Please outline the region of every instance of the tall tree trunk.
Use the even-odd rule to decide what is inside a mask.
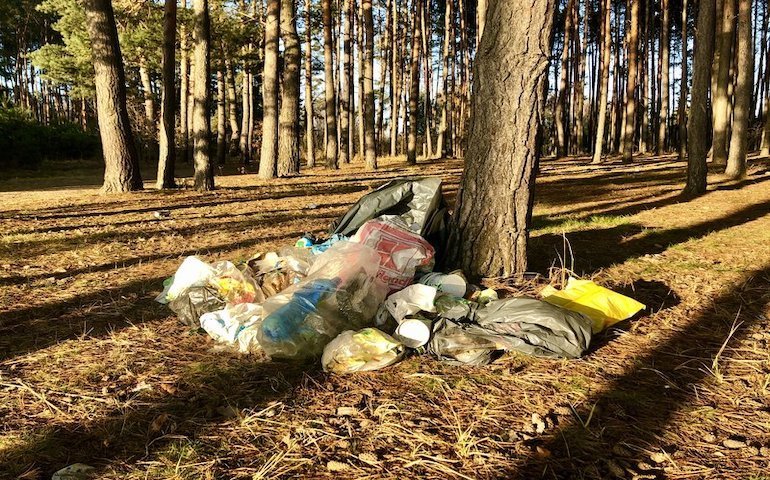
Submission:
[[[187,163],[189,158],[189,151],[190,125],[188,120],[190,116],[188,109],[190,102],[190,87],[189,76],[190,72],[189,51],[186,28],[185,24],[183,21],[180,26],[180,124],[181,146],[181,157],[183,162]],[[182,4],[183,10],[187,10],[187,0],[182,0]]]
[[[639,8],[639,0],[629,0],[630,8],[630,20],[628,42],[628,56],[627,60],[628,70],[628,75],[626,92],[625,128],[623,134],[623,162],[631,162],[633,155],[634,134],[636,129],[636,97],[638,61],[637,57],[638,53]]]
[[[210,97],[210,24],[208,0],[194,0],[194,29],[193,33],[194,49],[194,72],[193,81],[194,85],[193,96],[194,100],[193,117],[194,159],[194,187],[202,192],[214,189],[214,180],[213,163],[210,157],[210,117],[209,113]]]
[[[305,0],[305,39],[306,45],[305,68],[305,99],[306,121],[306,160],[307,166],[311,168],[315,166],[315,140],[314,117],[313,95],[312,88],[312,52],[311,9],[311,0]]]
[[[735,32],[735,0],[724,0],[718,45],[719,45],[719,64],[717,78],[716,92],[712,95],[714,107],[713,128],[713,165],[725,166],[727,162],[728,131],[730,122],[729,111],[730,98],[728,92],[728,85],[730,81],[730,71],[733,60],[732,54]]]
[[[448,116],[451,114],[448,112],[450,104],[449,88],[450,80],[450,41],[453,36],[453,19],[452,0],[447,0],[445,9],[444,33],[442,55],[442,77],[441,90],[438,95],[440,103],[441,114],[437,138],[437,143],[435,157],[440,158],[444,156],[446,152],[446,138],[448,133],[449,125]]]
[[[663,153],[666,149],[666,144],[668,121],[669,99],[669,71],[670,65],[669,50],[670,46],[669,37],[670,23],[669,0],[661,0],[661,8],[662,12],[660,42],[661,86],[660,87],[661,104],[659,117],[660,121],[658,129],[657,141],[656,152]],[[686,61],[685,57],[682,61]]]
[[[359,55],[358,58],[358,115],[359,119],[358,126],[358,148],[362,157],[364,157],[366,148],[365,141],[365,124],[364,113],[366,100],[364,91],[365,87],[364,70],[364,64],[366,55],[365,50],[365,32],[363,8],[363,2],[359,0],[358,7],[358,13],[356,22],[357,26],[357,31],[356,31]],[[351,18],[355,16],[351,11]]]
[[[425,1],[421,12],[421,35],[425,81],[424,124],[425,122],[425,157],[430,158],[433,150],[433,146],[431,128],[432,121],[431,106],[431,86],[432,80],[431,75],[432,67],[431,48],[430,41],[432,33],[430,27],[430,1]]]
[[[392,8],[391,3],[395,0],[387,0],[386,10],[387,21],[382,34],[382,42],[380,62],[380,106],[377,117],[376,134],[376,152],[377,156],[382,155],[384,140],[384,131],[385,91],[385,87],[389,73],[391,62],[390,58],[391,52],[390,43],[390,37],[392,17]]]
[[[105,165],[104,182],[102,188],[103,193],[123,192],[142,189],[143,185],[138,162],[138,155],[131,128],[126,105],[126,97],[125,76],[115,20],[111,0],[84,0],[86,26],[90,40],[95,76],[94,80],[96,93],[97,115]]]
[[[577,71],[577,77],[576,104],[575,108],[576,112],[575,126],[576,134],[576,152],[581,155],[584,151],[585,145],[585,136],[584,115],[585,103],[586,65],[589,28],[590,0],[584,0],[583,31],[580,42],[580,50],[577,55],[578,66]]]
[[[270,179],[276,177],[278,148],[279,87],[278,64],[280,23],[282,0],[268,0],[267,5],[264,35],[264,57],[262,83],[263,101],[262,136],[259,169],[259,177],[263,179]]]
[[[281,0],[281,30],[284,41],[284,56],[283,87],[279,126],[278,176],[298,175],[300,166],[299,141],[300,81],[301,57],[300,43],[296,27],[296,9],[295,0]]]
[[[152,83],[146,63],[146,58],[142,55],[139,56],[139,70],[144,102],[145,117],[149,125],[153,125],[155,121],[155,106],[152,89]]]
[[[216,161],[218,165],[224,165],[226,161],[227,146],[226,129],[226,91],[224,74],[222,64],[216,73],[217,83],[217,140]]]
[[[412,20],[413,18],[411,53],[410,70],[409,107],[408,118],[407,164],[416,164],[417,135],[417,122],[420,73],[419,67],[420,57],[420,10],[422,9],[421,0],[413,0],[413,5]]]
[[[568,154],[568,139],[567,135],[568,127],[566,121],[566,113],[568,109],[568,94],[569,90],[568,86],[569,70],[569,50],[573,26],[573,16],[575,0],[568,0],[564,15],[565,19],[563,46],[561,56],[561,70],[559,84],[559,92],[556,106],[555,117],[555,121],[557,133],[557,155],[562,158]]]
[[[397,156],[398,129],[398,125],[401,91],[400,92],[402,67],[401,64],[400,47],[403,40],[403,36],[399,27],[399,0],[392,0],[392,25],[391,36],[393,40],[391,75],[391,108],[390,131],[390,157]],[[451,5],[451,0],[446,5]]]
[[[226,90],[227,114],[231,131],[228,150],[230,155],[234,156],[238,155],[239,151],[240,126],[238,122],[237,115],[236,99],[235,76],[232,63],[228,55],[229,54],[225,54],[225,74]]]
[[[488,0],[477,0],[477,45],[480,45],[480,41],[484,31],[486,22],[486,18],[488,6]]]
[[[161,111],[161,126],[159,130],[159,158],[156,184],[158,189],[175,188],[175,116],[176,112],[175,59],[177,11],[177,0],[165,0],[164,15],[163,47],[162,64],[162,82],[163,80]]]
[[[707,171],[706,158],[709,148],[709,133],[711,126],[709,120],[709,106],[708,97],[711,80],[711,66],[714,47],[715,21],[715,0],[700,0],[699,5],[695,38],[695,49],[693,69],[692,100],[688,126],[688,165],[687,182],[683,193],[694,195],[705,193]]]
[[[612,41],[611,24],[611,0],[602,0],[602,27],[604,34],[601,36],[602,40],[601,65],[601,82],[599,98],[597,126],[594,150],[592,161],[593,164],[601,163],[602,159],[602,154],[604,134],[606,122],[606,115],[609,84],[609,72],[611,56],[611,45]]]
[[[754,72],[754,57],[752,31],[752,0],[738,0],[738,20],[736,53],[737,63],[734,116],[726,173],[730,177],[734,179],[745,177],[746,172],[746,163],[749,124],[752,106],[752,92]]]
[[[686,158],[687,151],[688,135],[687,130],[686,107],[688,92],[688,49],[687,45],[688,33],[688,27],[687,23],[688,19],[688,0],[683,0],[681,20],[681,44],[682,48],[681,57],[682,58],[680,95],[678,107],[678,133],[679,139],[678,152],[679,160],[682,161]],[[696,176],[701,174],[696,171]],[[713,52],[713,45],[711,49]]]
[[[452,221],[448,253],[449,264],[457,266],[472,278],[483,277],[508,276],[525,271],[527,263],[526,252],[534,192],[534,180],[539,154],[539,133],[542,110],[545,100],[544,84],[547,73],[551,31],[555,7],[553,0],[490,0],[486,24],[477,59],[469,139],[460,191]]]
[[[332,26],[332,13],[331,0],[321,0],[323,13],[325,80],[325,110],[327,137],[326,139],[325,154],[327,168],[334,169],[338,169],[337,125],[336,112],[336,99],[334,79],[334,74]]]
[[[647,153],[649,137],[649,117],[648,113],[649,103],[649,74],[647,70],[648,63],[647,61],[649,45],[650,1],[644,1],[645,9],[642,25],[639,47],[637,67],[638,73],[638,94],[639,110],[637,118],[641,118],[641,124],[639,140],[639,150],[642,155]]]
[[[375,109],[374,86],[373,80],[374,74],[374,25],[372,9],[372,0],[362,0],[364,34],[365,46],[363,50],[365,54],[363,65],[364,89],[364,111],[365,161],[367,169],[372,170],[377,169],[377,163],[375,141]]]
[[[352,0],[344,0],[344,5],[340,15],[343,17],[343,42],[342,67],[343,71],[340,78],[340,96],[339,100],[340,108],[340,134],[339,139],[340,163],[346,164],[351,162],[349,157],[351,140],[350,127],[351,93],[351,83],[350,85],[351,71],[351,40],[352,14],[355,10],[352,8]]]
[[[251,78],[248,60],[244,60],[244,66],[242,72],[242,115],[240,137],[240,148],[243,164],[248,166],[251,162],[251,152],[252,146],[249,142],[249,133],[250,127],[253,123],[251,116],[252,114],[252,105],[250,83]]]

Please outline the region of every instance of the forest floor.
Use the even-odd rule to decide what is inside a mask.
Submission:
[[[355,166],[331,173],[319,169],[295,179],[261,182],[252,175],[219,177],[217,192],[154,191],[106,197],[89,187],[0,193],[0,478],[48,479],[54,471],[78,461],[97,467],[99,478],[534,478],[770,478],[770,163],[754,159],[747,180],[733,183],[714,175],[708,194],[693,200],[679,197],[686,166],[671,157],[639,158],[632,164],[587,165],[586,158],[544,162],[538,182],[530,269],[544,273],[563,254],[563,232],[574,250],[574,270],[647,303],[649,311],[602,334],[581,361],[554,361],[509,354],[486,367],[461,367],[444,364],[423,355],[380,371],[344,376],[323,374],[317,364],[272,363],[222,350],[203,334],[191,331],[153,299],[184,257],[196,253],[209,260],[237,259],[292,243],[306,231],[321,231],[365,192],[386,180],[403,175],[442,175],[449,201],[453,202],[462,166],[458,161],[430,162],[406,169],[392,160],[374,174]],[[152,212],[169,209],[170,218],[156,219]]]

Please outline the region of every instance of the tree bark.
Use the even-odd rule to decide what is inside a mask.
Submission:
[[[660,77],[661,81],[660,92],[661,103],[659,121],[656,150],[659,153],[665,152],[666,148],[669,102],[669,80],[670,58],[669,52],[670,44],[669,37],[670,23],[669,0],[661,0],[661,8],[662,12],[660,42],[660,60],[661,68]],[[685,57],[682,61],[686,61]]]
[[[688,93],[688,49],[687,45],[688,33],[688,27],[687,23],[688,19],[688,0],[683,0],[681,23],[682,72],[678,110],[678,133],[679,137],[678,156],[680,161],[684,161],[687,153],[687,145],[688,141],[686,111],[686,105]]]
[[[152,83],[146,63],[146,59],[142,54],[139,58],[139,66],[140,78],[142,85],[142,90],[144,101],[145,116],[149,125],[154,125],[155,121],[155,104],[152,89]]]
[[[398,128],[398,123],[400,107],[400,101],[401,93],[400,89],[401,83],[401,62],[400,49],[403,36],[399,35],[401,31],[399,28],[399,0],[392,0],[392,28],[391,35],[393,42],[393,48],[391,72],[392,72],[391,83],[391,108],[390,131],[390,157],[397,156]],[[448,9],[453,0],[447,0]]]
[[[105,165],[104,182],[101,190],[105,193],[124,192],[143,189],[143,185],[138,162],[138,156],[129,119],[126,103],[125,75],[111,0],[85,0],[86,27],[90,38],[95,77],[94,81],[96,93],[97,115]]]
[[[305,39],[306,45],[305,68],[305,100],[306,122],[306,160],[307,166],[311,168],[315,166],[315,138],[313,97],[312,86],[313,82],[312,77],[312,53],[311,10],[311,0],[305,0]]]
[[[628,56],[627,60],[628,72],[626,91],[625,127],[623,133],[623,162],[629,162],[632,160],[634,147],[634,135],[636,128],[636,96],[638,65],[638,40],[639,18],[639,0],[629,0],[630,8],[630,20],[628,40]]]
[[[557,135],[557,155],[562,158],[568,154],[568,143],[566,117],[568,97],[569,54],[569,50],[573,26],[573,16],[575,0],[568,0],[564,15],[565,19],[563,47],[561,54],[561,67],[559,85],[559,92],[556,107],[555,116],[555,120]]]
[[[284,42],[284,61],[282,101],[279,122],[278,176],[289,176],[299,174],[300,163],[299,144],[300,79],[301,57],[300,43],[296,27],[296,9],[295,0],[281,0],[281,30]]]
[[[225,65],[225,74],[226,90],[227,96],[226,100],[227,108],[227,113],[230,126],[229,154],[232,156],[238,155],[239,151],[240,126],[238,122],[237,115],[236,99],[235,76],[231,60],[226,52]]]
[[[375,138],[376,144],[376,155],[381,156],[384,143],[384,129],[385,93],[385,87],[389,74],[391,63],[390,56],[392,51],[390,37],[392,18],[392,8],[391,3],[395,0],[387,0],[386,9],[387,21],[382,34],[382,38],[380,62],[380,107],[378,111],[376,123],[376,134]]]
[[[250,127],[253,123],[251,118],[252,112],[252,105],[250,83],[251,76],[249,67],[245,59],[242,74],[242,115],[239,147],[241,152],[243,164],[248,166],[251,162],[251,154],[252,146],[249,141],[249,133]]]
[[[175,116],[176,112],[175,59],[177,11],[177,0],[165,0],[164,13],[164,22],[162,68],[162,77],[163,84],[161,110],[161,126],[159,130],[159,158],[157,176],[157,189],[175,188]]]
[[[430,1],[425,1],[420,12],[421,26],[421,46],[423,54],[425,97],[424,105],[425,143],[425,150],[424,154],[425,158],[430,158],[433,150],[433,146],[431,128],[432,121],[431,106],[431,78],[432,64],[430,38],[431,38],[430,21]]]
[[[341,14],[343,18],[343,38],[342,45],[343,49],[342,60],[342,67],[343,71],[340,78],[340,97],[339,99],[340,111],[339,151],[340,155],[339,161],[343,164],[350,163],[349,155],[351,139],[350,131],[351,87],[350,81],[351,75],[351,36],[352,16],[353,10],[351,4],[352,0],[344,0],[344,5]]]
[[[407,163],[411,165],[416,163],[417,133],[417,123],[420,71],[419,67],[420,59],[420,17],[419,13],[422,6],[421,0],[413,0],[414,10],[411,15],[413,20],[411,49],[410,72],[409,104],[408,121]]]
[[[736,52],[737,62],[737,68],[735,88],[735,99],[734,116],[726,173],[731,178],[736,179],[744,177],[746,173],[746,163],[749,124],[752,107],[752,95],[754,71],[754,57],[752,31],[752,0],[738,0],[738,19]]]
[[[601,82],[599,98],[597,126],[594,150],[592,161],[595,164],[601,163],[606,121],[608,92],[609,88],[609,72],[611,56],[611,45],[612,41],[611,24],[611,0],[603,0],[602,15],[603,28],[601,62]]]
[[[194,0],[194,29],[193,33],[194,51],[193,99],[194,103],[193,112],[194,162],[194,184],[196,189],[200,191],[206,191],[214,189],[214,180],[213,163],[210,157],[210,117],[209,113],[210,97],[210,24],[208,0]]]
[[[216,160],[218,165],[224,165],[226,161],[227,148],[226,127],[226,91],[224,74],[222,65],[216,72],[217,84],[217,141]]]
[[[462,269],[470,278],[508,276],[525,271],[527,263],[526,251],[533,199],[535,173],[539,155],[539,133],[542,110],[545,100],[544,84],[546,80],[555,0],[490,0],[488,16],[475,67],[474,90],[468,146],[460,191],[451,226],[448,253],[448,262]]]
[[[732,52],[735,33],[735,0],[724,0],[719,38],[719,61],[716,90],[713,95],[713,165],[726,166],[727,160],[728,131],[730,120],[729,114],[730,102],[728,91],[728,85],[730,81],[730,71],[733,60]]]
[[[688,165],[687,182],[684,190],[684,194],[697,195],[705,193],[707,170],[706,159],[709,148],[709,133],[711,126],[709,119],[709,106],[708,97],[711,80],[711,67],[714,48],[715,18],[715,0],[700,0],[695,38],[695,49],[693,71],[692,100],[688,126]]]
[[[190,125],[188,120],[190,116],[188,109],[190,102],[190,86],[189,77],[190,71],[189,52],[189,48],[185,23],[183,21],[180,26],[180,124],[181,146],[181,157],[183,162],[187,163],[189,158],[189,151]],[[182,4],[183,10],[187,10],[187,0],[182,0]]]
[[[450,100],[448,88],[450,83],[450,40],[453,36],[453,19],[452,0],[446,1],[442,58],[443,61],[441,90],[438,95],[440,102],[441,114],[437,138],[437,143],[435,157],[440,158],[444,156],[446,152],[446,138],[448,133],[449,125],[448,121]]]
[[[267,5],[264,35],[264,56],[262,82],[262,100],[263,110],[261,147],[259,167],[259,177],[263,179],[270,179],[275,177],[277,172],[279,105],[279,77],[278,73],[279,37],[282,0],[268,0]]]
[[[477,0],[477,45],[480,45],[480,41],[483,34],[485,28],[487,11],[488,5],[488,0]]]
[[[323,13],[325,80],[325,111],[327,135],[325,149],[326,167],[332,169],[338,169],[338,164],[337,129],[336,106],[336,97],[334,81],[334,74],[332,26],[332,15],[331,0],[321,0]]]
[[[370,170],[377,169],[377,164],[375,140],[375,109],[374,86],[373,80],[374,74],[374,26],[372,10],[372,0],[362,0],[364,35],[365,45],[363,50],[365,54],[363,64],[363,68],[364,86],[363,90],[364,96],[364,131],[365,149],[364,153],[366,168]]]

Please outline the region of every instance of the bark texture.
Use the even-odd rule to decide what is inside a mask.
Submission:
[[[102,192],[106,193],[123,192],[142,189],[142,181],[139,168],[138,157],[126,105],[125,75],[111,0],[85,0],[84,4],[86,16],[86,25],[91,43],[92,56],[94,65],[97,112],[102,149],[105,162],[105,171]]]
[[[306,45],[305,68],[305,100],[306,122],[306,162],[308,167],[315,167],[315,140],[314,117],[314,111],[312,89],[312,53],[311,10],[311,0],[305,0],[305,41]]]
[[[609,75],[611,51],[611,17],[610,13],[611,5],[611,0],[603,0],[602,5],[602,30],[604,33],[602,41],[602,51],[600,79],[601,83],[599,97],[597,126],[594,150],[592,163],[602,163],[603,141],[605,132],[609,83]]]
[[[730,71],[733,61],[733,48],[735,32],[735,0],[724,0],[721,14],[722,20],[720,27],[719,39],[717,43],[719,47],[716,83],[716,90],[712,92],[713,104],[713,165],[725,166],[727,162],[727,146],[729,142],[728,137],[730,100],[728,92],[728,85],[730,81]]]
[[[715,0],[700,0],[696,27],[692,90],[692,105],[688,125],[688,163],[687,182],[684,190],[685,194],[698,195],[705,193],[707,184],[707,169],[706,158],[710,147],[709,136],[711,125],[709,119],[709,104],[708,97],[711,80],[711,66],[714,49],[715,17]]]
[[[363,121],[364,125],[364,152],[365,162],[367,169],[372,170],[377,169],[377,164],[375,140],[375,110],[374,87],[373,79],[374,75],[374,26],[372,10],[372,0],[362,0],[364,35],[364,55],[363,68],[364,86],[363,90],[364,96],[364,107],[363,111],[364,115]]]
[[[738,0],[738,19],[736,52],[737,60],[737,72],[735,86],[735,97],[734,116],[726,172],[729,177],[735,179],[744,177],[746,173],[746,162],[749,126],[751,111],[754,69],[754,58],[751,17],[752,0]]]
[[[276,177],[278,146],[279,88],[278,63],[280,23],[282,0],[268,0],[267,5],[264,36],[265,48],[263,70],[263,111],[261,149],[259,168],[259,178],[268,179]]]
[[[411,165],[416,163],[417,136],[417,127],[420,74],[419,64],[420,60],[420,46],[421,38],[419,14],[422,7],[422,0],[415,0],[412,15],[413,22],[410,67],[410,76],[408,123],[407,128],[408,132],[407,149],[407,164]]]
[[[164,28],[162,66],[162,78],[163,82],[161,106],[161,126],[159,132],[159,158],[156,184],[158,189],[175,188],[175,116],[176,112],[175,61],[177,10],[176,0],[166,0],[164,8]]]
[[[526,270],[526,252],[534,187],[534,179],[539,152],[539,129],[545,97],[544,86],[550,52],[550,40],[555,6],[553,0],[491,0],[489,4],[485,33],[482,37],[475,68],[473,98],[468,146],[458,202],[453,216],[447,260],[472,277],[508,276]]]
[[[338,168],[338,157],[336,101],[336,96],[334,78],[333,44],[332,29],[332,11],[331,0],[322,0],[322,5],[324,37],[325,88],[326,143],[325,148],[326,167],[333,169]]]
[[[669,102],[669,70],[670,66],[669,43],[670,14],[669,11],[669,0],[661,0],[661,8],[662,12],[661,23],[660,48],[660,57],[661,69],[660,73],[661,83],[660,91],[661,97],[659,121],[656,149],[659,152],[664,152],[666,148]]]
[[[213,164],[210,154],[210,77],[210,24],[208,0],[194,0],[194,32],[193,39],[194,43],[193,110],[194,166],[194,182],[195,188],[201,191],[213,190],[214,186]]]
[[[626,88],[626,107],[624,120],[623,139],[623,162],[629,162],[632,160],[634,147],[634,137],[636,129],[636,93],[638,78],[638,41],[639,19],[639,4],[640,0],[629,0],[630,14],[630,20],[628,40],[628,56],[627,60],[628,70],[628,74]]]
[[[300,169],[299,142],[300,80],[301,56],[300,43],[296,27],[296,11],[295,0],[281,0],[281,31],[284,42],[284,60],[282,100],[279,121],[278,176],[289,176],[298,174]]]

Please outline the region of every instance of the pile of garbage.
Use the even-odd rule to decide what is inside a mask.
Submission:
[[[469,284],[460,271],[444,273],[433,271],[444,249],[447,237],[448,213],[441,191],[441,179],[431,178],[393,180],[362,197],[348,212],[332,224],[325,239],[308,234],[277,252],[260,253],[238,264],[225,261],[210,264],[194,256],[185,258],[173,277],[167,279],[157,301],[168,305],[186,325],[204,330],[215,340],[235,347],[242,352],[263,352],[271,358],[297,359],[320,358],[324,370],[338,373],[379,369],[397,362],[410,354],[428,354],[447,362],[484,365],[508,350],[542,357],[578,358],[588,350],[593,335],[645,308],[643,304],[586,280],[570,279],[561,291],[548,286],[539,299],[526,297],[498,298],[498,292]]]

